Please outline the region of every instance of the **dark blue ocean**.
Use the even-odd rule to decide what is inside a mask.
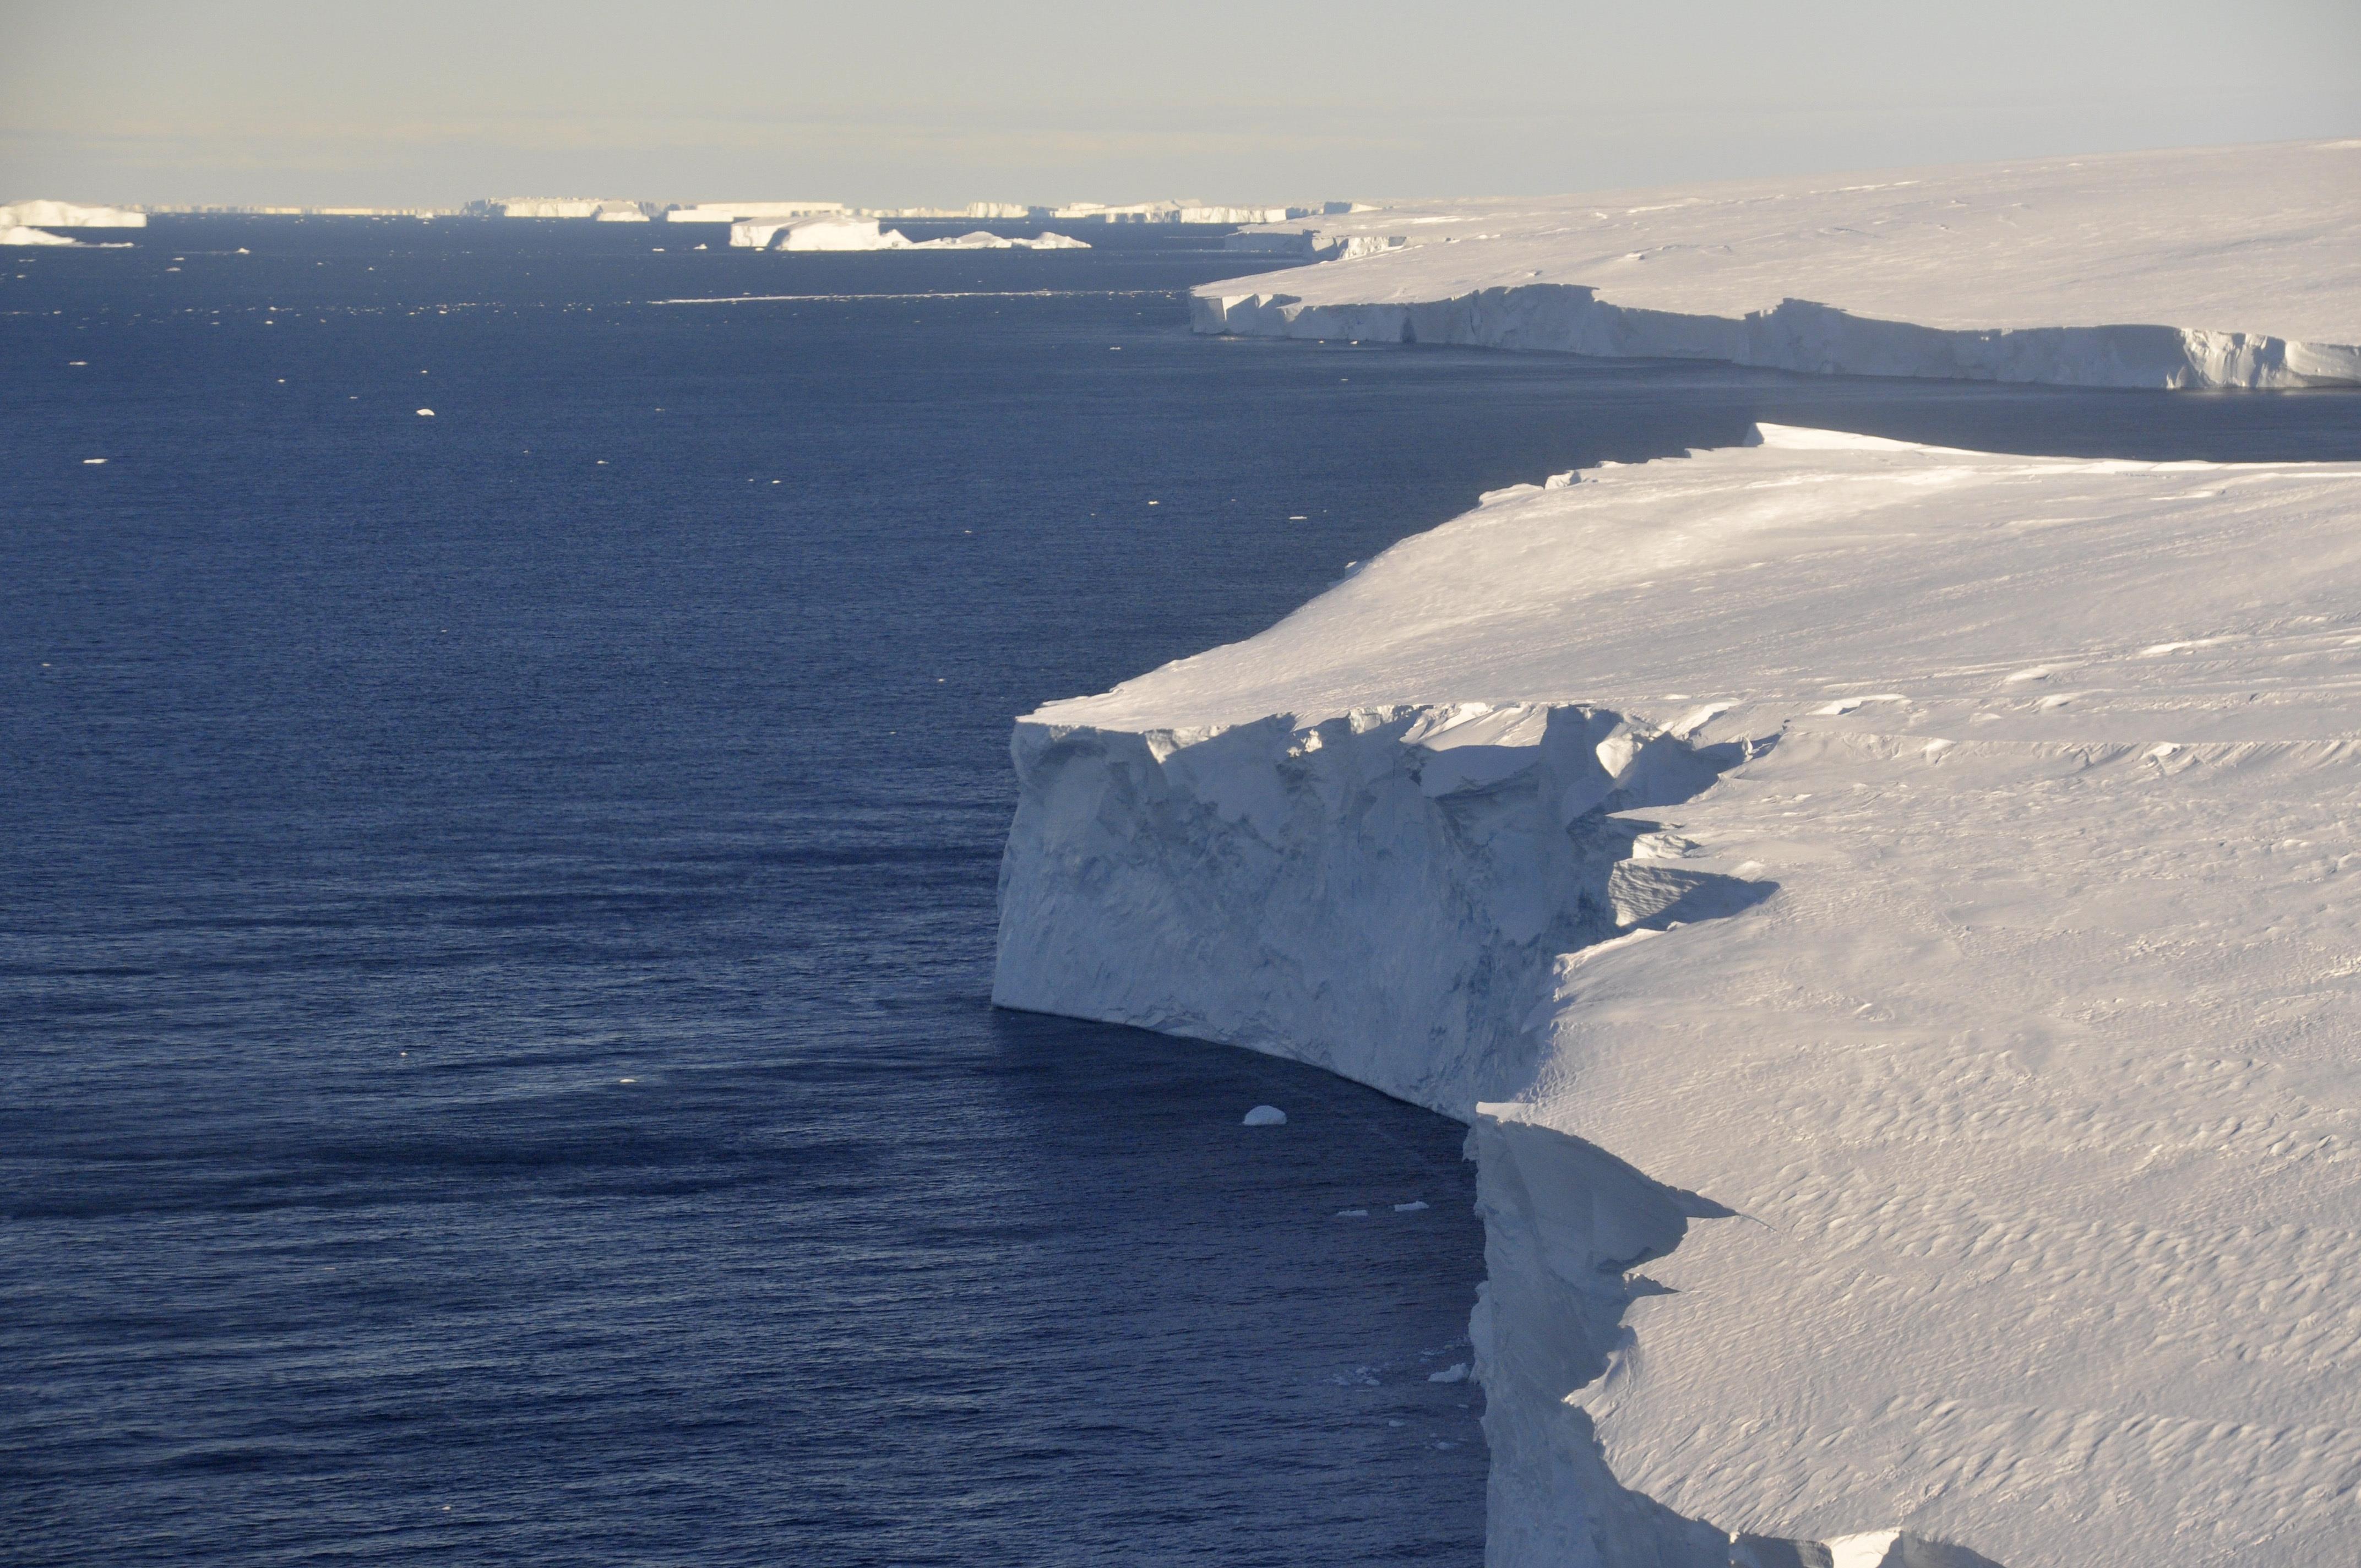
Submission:
[[[1482,1248],[1455,1125],[1316,1071],[1230,1049],[989,1008],[995,869],[1014,796],[1005,750],[1011,716],[1263,627],[1384,544],[1549,470],[1734,440],[1759,416],[1976,445],[2153,456],[2361,457],[2361,400],[2341,394],[2198,397],[1805,379],[1728,369],[1191,338],[1183,291],[1243,269],[1204,232],[1100,231],[1090,252],[770,256],[686,248],[719,232],[638,225],[160,218],[126,250],[0,252],[0,1555],[8,1563],[1452,1563],[1480,1561],[1485,1462],[1476,1388],[1428,1376],[1461,1359]],[[1257,1102],[1288,1111],[1284,1129],[1238,1125]]]

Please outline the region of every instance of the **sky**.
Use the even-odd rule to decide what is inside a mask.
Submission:
[[[869,206],[1190,197],[1227,203],[1548,192],[1689,181],[2153,148],[2361,136],[2361,0],[1830,0],[1818,4],[1681,0],[1165,4],[888,0],[725,4],[716,0],[0,0],[0,198],[171,204],[451,205],[479,197],[534,194],[686,200],[819,199]]]

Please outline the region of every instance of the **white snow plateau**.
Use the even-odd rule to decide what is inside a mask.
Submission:
[[[1707,358],[1788,370],[2137,387],[2281,387],[2361,381],[2361,139],[1895,171],[1842,179],[1759,181],[1543,200],[1400,203],[1241,236],[1237,241],[1339,259],[1200,289],[1191,307],[1199,332],[1449,344],[1630,356]]]
[[[1667,1568],[2329,1568],[2361,1540],[2361,465],[2164,463],[2001,455],[1767,426],[1751,444],[1520,484],[1384,554],[1267,632],[1019,719],[1012,744],[1021,792],[1004,864],[996,1003],[1228,1042],[1316,1064],[1470,1124],[1488,1274],[1470,1324],[1491,1455],[1488,1562]],[[2334,301],[2300,299],[2257,327],[2334,331]]]

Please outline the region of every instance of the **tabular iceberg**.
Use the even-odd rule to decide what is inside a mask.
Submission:
[[[2345,1563],[2361,1519],[2361,1058],[2351,1047],[2361,956],[2361,467],[2017,458],[1769,427],[1758,444],[1518,487],[1385,554],[1268,632],[1021,719],[1013,746],[1022,790],[1004,867],[997,1002],[1241,1044],[1312,1062],[1468,1122],[1488,1235],[1488,1281],[1471,1322],[1493,1456],[1488,1560],[1495,1564],[1899,1564],[2077,1568]]]
[[[2361,140],[1898,171],[1853,181],[1763,181],[1537,201],[1410,204],[1338,216],[1258,243],[1335,262],[1199,289],[1191,311],[1199,332],[1453,344],[1624,356],[1696,357],[1807,372],[1902,375],[2126,387],[2276,387],[2361,382]]]

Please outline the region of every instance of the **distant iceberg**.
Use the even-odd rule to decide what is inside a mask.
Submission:
[[[109,206],[88,206],[51,200],[27,200],[0,206],[0,231],[11,231],[6,244],[40,244],[46,241],[14,238],[13,231],[22,228],[135,228],[147,226],[148,217],[144,212]]]
[[[12,225],[0,230],[0,247],[78,247],[80,242],[37,228],[22,225]]]
[[[485,208],[497,215],[509,218],[564,219],[622,222],[646,221],[649,215],[642,204],[633,200],[578,198],[502,198],[485,204]]]
[[[1043,249],[1073,249],[1091,248],[1087,243],[1068,236],[1046,232],[1036,237],[1006,237],[978,230],[956,236],[914,243],[907,247],[915,249],[994,249],[1015,248]]]
[[[862,251],[907,248],[911,243],[896,231],[882,230],[878,220],[835,216],[815,216],[791,219],[749,219],[732,223],[730,242],[732,247],[795,251]]]
[[[1035,238],[1010,238],[978,230],[956,236],[915,242],[898,230],[882,228],[879,219],[836,216],[814,216],[785,220],[743,220],[732,224],[730,243],[733,247],[805,252],[1029,248],[1036,249],[1090,248],[1085,242],[1048,232]]]

